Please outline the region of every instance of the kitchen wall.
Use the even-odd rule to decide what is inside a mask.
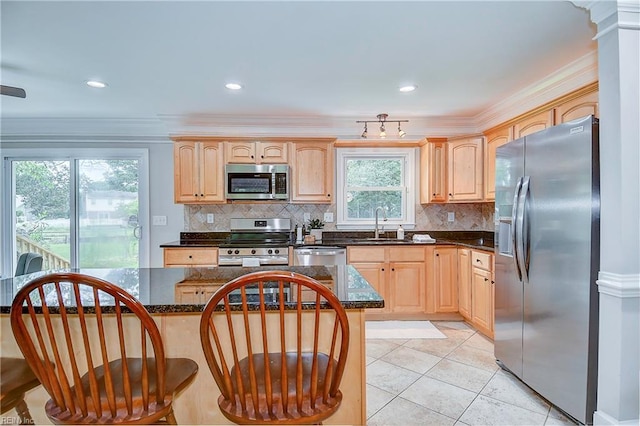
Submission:
[[[318,205],[312,204],[304,205],[279,203],[267,204],[239,204],[207,205],[184,205],[184,219],[185,231],[228,231],[230,218],[263,218],[268,217],[291,218],[294,224],[303,224],[303,213],[310,213],[311,218],[318,218],[322,219],[325,212],[333,212],[335,218],[336,208],[335,204],[329,205]],[[416,230],[425,231],[458,230],[471,230],[494,231],[494,203],[468,203],[470,204],[416,205]],[[447,222],[447,212],[455,212],[455,222]],[[324,229],[328,231],[336,230],[335,223],[326,223]],[[210,212],[214,214],[214,224],[207,223],[207,216]]]

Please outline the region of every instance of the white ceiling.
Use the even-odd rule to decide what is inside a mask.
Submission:
[[[459,2],[455,1],[371,2],[364,1],[222,2],[213,1],[43,2],[1,1],[1,83],[26,89],[27,99],[0,97],[3,120],[31,118],[48,119],[122,119],[204,127],[226,119],[240,129],[245,121],[305,119],[317,126],[336,120],[374,119],[379,112],[389,113],[389,120],[434,117],[457,119],[472,118],[493,105],[548,76],[552,72],[596,50],[595,31],[586,11],[566,1]],[[89,78],[107,81],[107,89],[91,89],[84,84]],[[232,79],[244,85],[243,91],[231,92],[223,86]],[[419,87],[412,93],[400,93],[397,88],[409,82]],[[353,122],[353,134],[356,138],[362,129]]]

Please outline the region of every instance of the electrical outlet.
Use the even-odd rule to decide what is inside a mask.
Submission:
[[[454,222],[455,220],[455,212],[448,212],[447,217],[448,222]]]
[[[152,219],[152,224],[155,226],[166,226],[167,224],[167,216],[153,216]]]
[[[311,217],[310,213],[304,213],[303,216],[303,220],[306,222],[310,221]]]
[[[325,212],[324,215],[324,222],[327,223],[332,223],[334,220],[333,213],[331,212]]]
[[[214,223],[214,214],[212,213],[208,213],[206,217],[207,221],[207,223],[211,224]]]

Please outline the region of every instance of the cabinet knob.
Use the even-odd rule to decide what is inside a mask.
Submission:
[[[434,193],[431,195],[434,197],[437,195]]]
[[[191,259],[192,259],[192,255],[189,255],[188,258]]]
[[[486,282],[490,280],[488,278],[484,278],[485,283]]]
[[[205,196],[203,195],[205,194],[200,194],[201,197]]]
[[[264,155],[261,155],[261,158],[264,159]]]
[[[395,271],[395,268],[391,268],[392,271]]]
[[[382,268],[380,269],[383,271],[386,269]]]
[[[452,193],[447,194],[451,197],[453,197]]]
[[[194,194],[195,197],[199,196],[197,195],[199,194]]]
[[[439,253],[434,254],[438,257],[439,255]]]
[[[481,263],[481,260],[480,259],[476,259],[476,263],[477,262]]]
[[[495,284],[495,281],[493,280],[492,279],[491,284]]]
[[[252,154],[251,156],[252,160],[254,157]]]
[[[328,194],[327,193],[327,197],[330,197],[332,195]]]

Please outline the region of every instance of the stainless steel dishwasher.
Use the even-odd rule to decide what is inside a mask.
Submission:
[[[308,246],[294,249],[293,264],[297,266],[328,265],[346,265],[346,248],[342,247],[328,246]]]

